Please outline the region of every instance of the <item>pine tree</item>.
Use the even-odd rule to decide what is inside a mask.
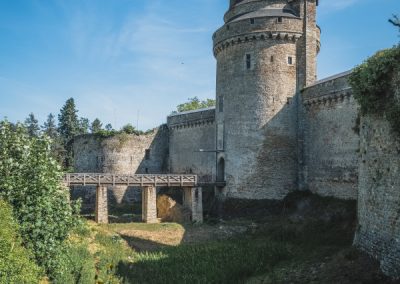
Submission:
[[[38,122],[33,113],[30,113],[28,117],[26,118],[25,122],[26,128],[27,126],[28,133],[31,137],[35,137],[39,136],[40,128]]]
[[[91,127],[91,132],[93,133],[97,133],[102,130],[102,125],[101,121],[97,118],[92,122]]]
[[[107,131],[112,131],[113,129],[112,125],[110,123],[106,125],[105,128]]]
[[[79,134],[87,134],[89,132],[90,122],[88,118],[83,118],[82,116],[79,121]]]
[[[75,136],[79,133],[79,123],[75,103],[73,98],[71,98],[67,100],[65,104],[60,111],[60,114],[58,115],[59,123],[59,132],[63,140],[65,145]]]
[[[51,113],[50,113],[47,118],[47,119],[43,125],[42,127],[43,131],[44,135],[45,134],[53,140],[57,138],[58,134],[54,115]]]

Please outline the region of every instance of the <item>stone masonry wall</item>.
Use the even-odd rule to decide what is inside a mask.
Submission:
[[[372,116],[363,116],[361,119],[361,159],[359,171],[358,204],[358,219],[359,225],[355,239],[355,244],[360,248],[376,258],[380,261],[382,270],[388,275],[396,278],[400,278],[400,157],[400,140],[398,136],[391,131],[389,123],[385,119]]]
[[[347,77],[350,73],[344,73],[325,79],[306,89],[302,92],[302,106],[301,110],[302,120],[300,124],[302,128],[304,140],[302,145],[304,163],[300,169],[304,178],[304,186],[313,192],[323,196],[331,196],[343,199],[357,199],[357,194],[359,149],[358,120],[358,106],[351,94],[351,90],[347,82]]]
[[[198,174],[200,182],[209,182],[213,181],[213,174],[215,174],[215,168],[216,160],[214,152],[199,152],[200,149],[207,150],[215,150],[215,108],[206,109],[172,115],[168,117],[169,139],[169,158],[170,172],[176,174]]]
[[[112,137],[105,138],[97,135],[84,135],[76,137],[73,144],[74,154],[74,172],[99,173],[140,174],[167,173],[168,169],[168,130],[166,126],[162,126],[151,134],[136,136],[138,135],[119,134]],[[109,198],[111,202],[119,203],[130,203],[141,199],[140,190],[134,187],[116,186],[114,187],[109,187]],[[95,194],[95,187],[75,187],[71,194],[73,198],[83,197],[85,204],[90,205],[90,209],[94,206]],[[148,154],[146,157],[146,150],[149,150]]]

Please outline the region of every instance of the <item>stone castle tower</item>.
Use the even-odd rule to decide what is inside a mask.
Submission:
[[[217,85],[216,89],[217,101],[216,114],[217,180],[226,182],[227,193],[229,197],[261,199],[281,199],[289,192],[298,188],[299,180],[299,156],[298,145],[301,138],[298,134],[298,90],[315,82],[316,78],[316,57],[319,50],[319,39],[320,31],[316,23],[316,11],[319,0],[231,0],[229,9],[224,18],[225,24],[213,34],[214,54],[217,60]]]

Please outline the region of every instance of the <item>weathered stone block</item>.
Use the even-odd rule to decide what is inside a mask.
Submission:
[[[142,218],[143,222],[148,223],[156,223],[158,222],[157,215],[157,205],[156,200],[157,196],[157,192],[155,187],[143,187],[142,190]]]
[[[192,187],[187,187],[183,188],[183,205],[191,210],[191,219],[193,222],[202,223],[203,221],[203,214],[202,193],[202,188],[200,187],[190,188]]]
[[[98,223],[103,224],[107,224],[108,222],[108,204],[107,191],[107,187],[105,186],[98,186],[96,189],[96,198],[95,217],[95,221]]]

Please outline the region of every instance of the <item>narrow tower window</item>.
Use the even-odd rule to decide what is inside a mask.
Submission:
[[[290,55],[288,58],[288,64],[291,65],[293,64],[293,59]]]
[[[226,28],[228,30],[230,30],[230,25],[227,25]]]
[[[283,22],[283,18],[282,17],[278,17],[277,20],[278,23],[282,23]]]
[[[250,54],[246,54],[246,66],[247,70],[251,69],[251,56]]]
[[[145,152],[145,160],[150,160],[150,149],[146,149]]]
[[[219,96],[219,101],[218,106],[219,112],[223,112],[224,97],[223,96]]]
[[[271,63],[274,62],[274,56],[272,56],[271,55],[270,60]]]
[[[255,19],[253,18],[250,19],[250,24],[253,24],[251,25],[255,24]]]

